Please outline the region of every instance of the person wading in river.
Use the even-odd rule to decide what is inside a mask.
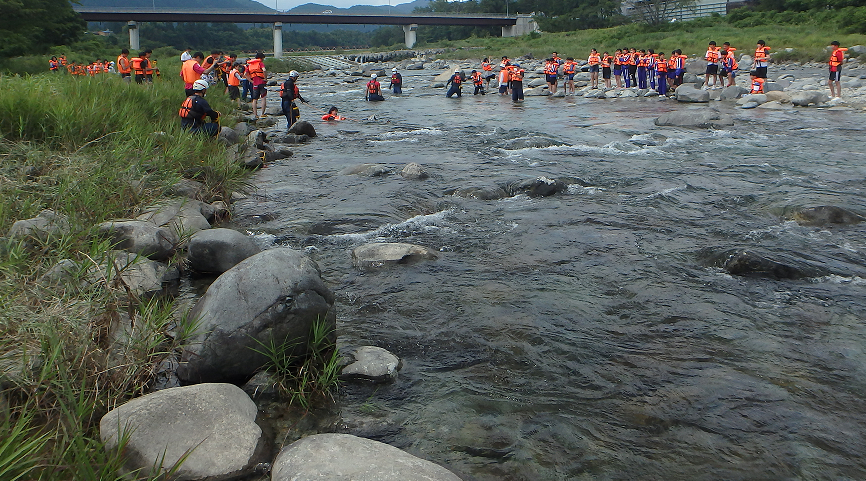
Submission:
[[[462,96],[462,90],[461,90],[463,79],[459,69],[456,69],[454,73],[446,83],[446,88],[449,84],[451,85],[446,94],[446,97],[449,98],[456,94],[458,98]]]
[[[377,74],[371,74],[371,79],[366,85],[366,93],[365,97],[367,101],[382,101],[385,99],[381,94],[381,86],[377,79]]]

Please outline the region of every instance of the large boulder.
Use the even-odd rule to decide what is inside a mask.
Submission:
[[[505,190],[511,195],[525,194],[531,197],[546,197],[567,190],[567,185],[561,181],[542,176],[532,179],[527,179],[511,182],[505,186]]]
[[[19,220],[13,223],[7,235],[11,239],[21,239],[29,237],[35,238],[44,241],[52,237],[59,237],[71,231],[68,219],[65,215],[57,213],[49,209],[44,209],[37,216],[29,219]]]
[[[802,91],[794,93],[791,97],[791,103],[796,106],[800,106],[805,107],[811,105],[819,105],[827,102],[829,98],[824,92],[818,91]]]
[[[219,135],[219,140],[223,141],[227,145],[232,145],[238,143],[240,139],[238,132],[231,128],[223,126],[220,130]]]
[[[765,93],[776,91],[783,91],[784,87],[781,83],[773,81],[765,81],[763,88]]]
[[[744,94],[741,98],[737,100],[737,105],[743,105],[750,102],[755,102],[759,104],[765,103],[769,100],[765,94]]]
[[[791,96],[786,92],[779,90],[769,91],[764,94],[767,96],[768,101],[777,101],[781,103],[787,103],[791,102]]]
[[[161,390],[132,400],[108,412],[100,421],[100,437],[108,450],[118,449],[122,436],[129,436],[123,448],[126,470],[143,474],[160,474],[180,464],[172,479],[189,480],[223,480],[251,474],[257,459],[257,453],[263,430],[255,423],[257,407],[242,389],[230,384],[200,384],[198,385]]]
[[[200,199],[206,191],[206,187],[203,183],[190,179],[182,179],[169,188],[167,193],[172,196],[184,197],[192,199]]]
[[[99,234],[109,237],[114,247],[128,252],[142,255],[154,260],[165,260],[173,254],[178,242],[174,232],[170,229],[158,226],[151,222],[139,220],[116,220],[101,223],[97,229]]]
[[[86,283],[95,284],[107,282],[110,287],[121,292],[125,291],[137,299],[146,299],[165,292],[166,288],[178,283],[180,276],[178,269],[163,263],[151,260],[141,255],[122,251],[109,251],[103,264],[90,268],[85,277]]]
[[[733,120],[731,116],[710,108],[702,108],[698,109],[692,109],[673,111],[662,115],[655,120],[655,124],[659,126],[670,126],[700,128],[715,128],[733,125]]]
[[[288,248],[274,248],[249,257],[218,277],[189,313],[190,317],[199,321],[199,328],[183,350],[178,375],[186,383],[223,381],[243,383],[270,361],[263,352],[265,346],[283,346],[287,356],[302,356],[306,354],[307,340],[314,323],[323,321],[331,332],[335,324],[334,295],[324,284],[317,264],[302,253]]]
[[[203,230],[210,229],[209,218],[213,218],[214,212],[211,206],[202,202],[185,198],[171,199],[146,207],[143,213],[135,219],[150,222],[154,224],[171,230],[178,240]]]
[[[212,272],[221,273],[230,269],[242,261],[262,251],[250,237],[232,229],[218,228],[198,232],[190,238],[187,248],[187,260],[193,270],[200,272]]]
[[[354,249],[352,253],[353,263],[356,267],[377,267],[389,264],[404,264],[416,261],[425,260],[434,260],[438,258],[436,252],[426,247],[404,243],[372,243],[360,246]]]
[[[400,174],[403,178],[413,180],[422,180],[428,178],[428,173],[419,163],[411,162],[404,167],[401,171]]]
[[[722,251],[716,251],[712,249],[706,249],[700,255],[711,267],[719,267],[731,274],[739,276],[778,279],[798,279],[825,275],[829,274],[825,269],[785,253],[767,253],[755,251],[748,249],[733,249]]]
[[[329,433],[307,436],[282,449],[273,463],[271,481],[317,480],[339,481],[460,481],[460,478],[441,466],[411,455],[395,447],[379,442],[346,434]]]
[[[342,380],[360,380],[381,383],[393,381],[397,376],[398,371],[402,366],[401,360],[385,349],[373,346],[362,346],[355,349],[342,349],[341,354],[346,358],[346,364],[339,373]]]
[[[306,121],[296,121],[288,130],[288,132],[298,135],[306,135],[311,138],[313,138],[317,136],[315,129],[312,124]]]
[[[803,208],[794,212],[789,217],[800,225],[813,226],[849,225],[858,223],[866,220],[863,216],[840,207],[832,206],[816,206],[818,207]]]
[[[708,91],[697,88],[691,84],[684,84],[677,87],[675,91],[675,97],[677,101],[683,102],[702,103],[709,102],[710,98],[710,95]]]
[[[524,97],[535,96],[547,96],[550,94],[548,89],[541,87],[534,87],[536,88],[531,88],[524,90]]]
[[[720,94],[720,100],[734,100],[739,98],[750,90],[740,86],[734,85],[727,87],[723,88]]]

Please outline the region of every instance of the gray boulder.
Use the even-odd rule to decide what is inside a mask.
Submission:
[[[230,269],[242,261],[260,252],[260,249],[250,237],[232,229],[218,228],[201,231],[192,236],[187,247],[187,260],[193,270],[200,272],[212,272],[221,273]]]
[[[267,250],[246,259],[218,277],[190,312],[189,317],[199,320],[200,326],[183,351],[177,377],[188,383],[224,381],[243,383],[268,363],[268,358],[260,352],[267,345],[286,345],[286,355],[301,356],[306,354],[308,336],[313,325],[318,320],[326,323],[331,332],[335,327],[334,295],[324,284],[317,264],[302,253],[288,248],[276,248]]]
[[[174,253],[178,240],[174,233],[171,229],[160,227],[151,222],[139,220],[115,220],[102,223],[98,227],[98,233],[110,238],[114,247],[128,252],[142,255],[154,260],[164,260],[168,258]]]
[[[401,360],[385,349],[373,346],[362,346],[356,349],[349,349],[341,350],[341,354],[348,358],[348,364],[341,370],[340,377],[345,380],[362,380],[377,383],[381,383],[393,381],[402,365]]]
[[[367,177],[376,177],[389,175],[393,172],[389,167],[383,164],[359,164],[359,165],[347,167],[340,172],[344,175],[357,175]]]
[[[759,103],[755,101],[750,101],[746,102],[739,107],[742,109],[753,109],[758,107]]]
[[[413,162],[408,164],[401,170],[400,175],[404,178],[414,180],[422,180],[428,178],[428,173],[423,168],[420,164]]]
[[[312,124],[306,121],[296,121],[288,130],[289,133],[293,133],[299,135],[306,135],[311,138],[316,137],[316,133],[315,129]]]
[[[784,91],[784,86],[778,81],[766,81],[763,88],[765,93],[776,91]],[[790,83],[785,80],[784,82]]]
[[[168,195],[180,197],[185,197],[191,199],[201,199],[204,193],[205,193],[206,187],[203,183],[190,179],[182,179],[171,186],[168,190]]]
[[[823,270],[809,265],[785,255],[760,253],[745,249],[736,249],[714,254],[712,265],[716,267],[720,267],[733,275],[748,277],[755,277],[775,279],[798,279],[828,274]]]
[[[89,269],[85,278],[87,283],[96,284],[107,282],[109,287],[121,292],[125,291],[132,295],[133,299],[146,299],[166,292],[166,288],[178,283],[180,276],[178,269],[166,264],[151,260],[141,255],[122,251],[109,251],[103,264]]]
[[[19,220],[13,223],[7,235],[9,239],[21,239],[29,237],[35,238],[44,241],[53,238],[59,237],[70,232],[70,225],[68,219],[65,215],[56,213],[52,210],[46,209],[40,212],[37,216],[29,219]]]
[[[143,213],[135,219],[150,222],[155,225],[169,229],[175,234],[175,238],[181,239],[200,231],[212,228],[207,218],[213,218],[213,210],[208,204],[195,200],[184,198],[171,199],[146,207]]]
[[[146,474],[155,469],[154,475],[170,469],[185,457],[173,479],[192,480],[223,480],[251,474],[256,461],[256,452],[262,437],[262,429],[255,423],[257,407],[240,388],[230,384],[200,384],[162,390],[132,400],[108,412],[100,421],[100,437],[108,450],[117,450],[119,437],[126,433],[129,437],[124,447],[127,470]]]
[[[464,187],[445,192],[446,194],[466,198],[471,198],[481,200],[495,200],[502,199],[509,196],[506,191],[500,187]]]
[[[81,267],[77,263],[70,259],[61,259],[44,274],[40,279],[41,282],[48,284],[63,284],[74,281],[81,271]]]
[[[648,89],[643,95],[643,97],[650,98],[654,97],[658,97],[659,95],[658,91],[652,89]]]
[[[524,96],[548,96],[550,91],[543,87],[537,87],[524,90]]]
[[[223,126],[220,130],[218,138],[222,141],[227,145],[232,145],[238,143],[240,138],[239,134],[232,128]]]
[[[811,105],[819,105],[827,102],[829,98],[824,92],[816,91],[802,91],[794,93],[791,97],[791,103],[796,106],[800,106],[805,107]]]
[[[538,87],[546,85],[546,80],[542,78],[537,78],[530,80],[526,87],[533,88]]]
[[[710,98],[709,92],[695,87],[691,84],[682,84],[675,91],[675,99],[678,101],[683,102],[702,103],[709,102]]]
[[[743,94],[737,102],[738,105],[743,105],[749,102],[755,102],[761,104],[766,102],[769,100],[765,94]]]
[[[634,98],[638,97],[638,95],[636,91],[632,89],[624,89],[619,92],[619,93],[618,97],[623,98]]]
[[[731,116],[710,108],[702,108],[698,109],[689,109],[669,112],[658,117],[655,121],[655,125],[662,126],[670,126],[700,128],[715,128],[733,125],[733,120]]]
[[[605,94],[605,91],[600,89],[594,89],[586,92],[583,95],[584,98],[604,98]]]
[[[338,481],[461,481],[458,477],[443,467],[411,455],[395,447],[375,441],[346,434],[329,433],[307,436],[282,449],[273,464],[271,481],[319,480]]]
[[[353,263],[356,267],[378,267],[390,264],[406,264],[412,262],[423,260],[434,260],[438,258],[436,252],[426,247],[411,244],[401,243],[373,243],[360,246],[354,249],[352,253]]]
[[[277,136],[272,139],[274,143],[293,144],[300,144],[309,142],[310,137],[307,135],[299,135],[292,133]]]
[[[234,131],[240,136],[245,137],[253,130],[248,123],[244,122],[237,122],[233,128]]]
[[[789,103],[786,104],[776,100],[772,101],[769,101],[765,103],[759,105],[758,108],[763,109],[783,110],[787,109],[791,109],[794,107]]]
[[[704,75],[706,71],[707,61],[703,59],[693,59],[687,61],[685,66],[686,68],[686,72],[691,74],[698,75]]]
[[[527,179],[511,182],[505,186],[505,191],[512,195],[524,194],[530,197],[546,197],[567,190],[567,185],[561,181],[542,176],[532,179]]]
[[[800,225],[811,226],[852,225],[866,220],[863,216],[845,209],[834,206],[816,206],[818,207],[804,208],[796,211],[789,217]]]
[[[720,97],[721,100],[734,100],[740,98],[744,94],[748,92],[749,90],[743,87],[736,85],[726,87],[721,90]]]

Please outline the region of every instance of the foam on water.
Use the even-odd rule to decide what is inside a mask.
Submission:
[[[337,234],[325,236],[329,240],[341,243],[358,244],[373,241],[384,241],[403,238],[413,235],[432,232],[447,228],[446,217],[454,212],[452,208],[433,213],[415,216],[397,224],[386,224],[370,231],[358,233]]]

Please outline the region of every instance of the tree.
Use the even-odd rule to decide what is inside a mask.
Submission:
[[[624,0],[622,4],[627,15],[634,17],[639,21],[652,25],[656,25],[666,23],[676,18],[678,14],[686,12],[696,4],[696,0]]]
[[[0,38],[4,39],[0,45],[0,57],[8,57],[27,54],[44,54],[51,46],[68,44],[78,39],[85,30],[85,23],[78,14],[74,12],[69,0],[0,0],[0,10],[3,14],[0,18]]]

